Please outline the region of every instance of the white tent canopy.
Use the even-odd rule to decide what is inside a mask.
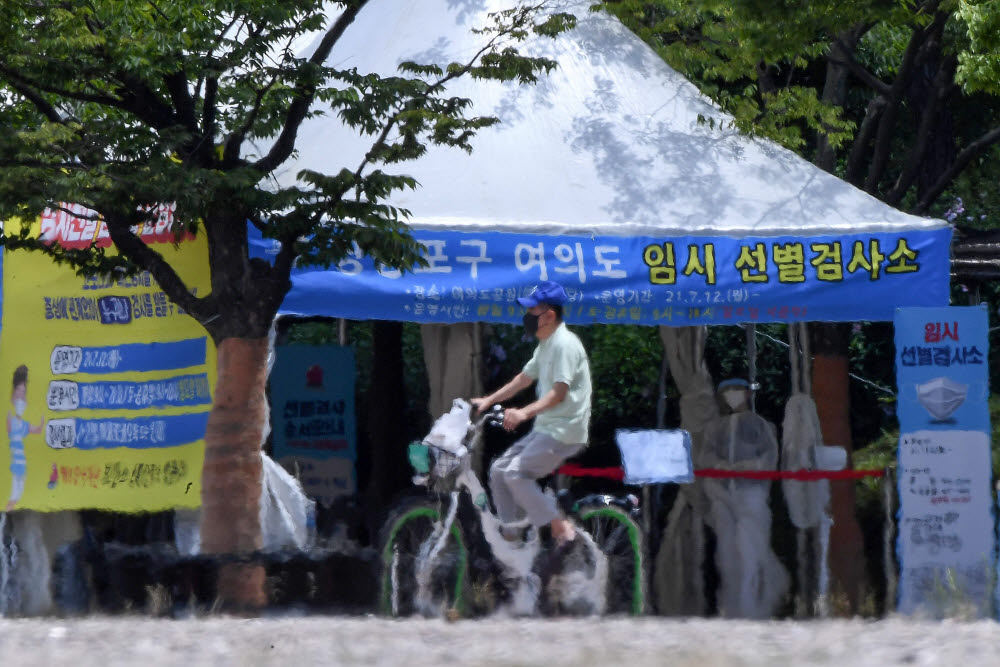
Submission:
[[[579,27],[555,39],[537,38],[521,47],[522,53],[554,59],[559,67],[533,87],[460,79],[448,90],[473,101],[473,114],[499,117],[501,124],[478,133],[471,154],[433,146],[420,160],[397,167],[420,182],[419,189],[396,194],[389,203],[412,211],[410,223],[435,259],[430,270],[405,276],[389,275],[357,258],[335,270],[297,273],[282,312],[443,323],[518,322],[521,314],[515,300],[519,288],[547,278],[570,282],[566,318],[571,323],[629,323],[691,328],[661,330],[674,378],[682,390],[682,426],[694,434],[694,460],[701,455],[700,431],[717,416],[713,382],[704,366],[702,325],[817,320],[890,319],[895,306],[947,305],[949,230],[945,222],[905,215],[770,141],[746,137],[731,127],[731,120],[614,17],[588,11],[591,0],[555,0],[552,8],[577,14]],[[372,0],[328,58],[328,65],[391,76],[403,60],[439,64],[469,60],[485,39],[471,30],[486,23],[486,12],[514,6],[516,0]],[[700,536],[708,507],[696,485],[679,496],[658,563],[661,612],[700,612]],[[274,175],[281,186],[292,186],[300,169],[331,173],[359,165],[371,142],[330,114],[305,121],[298,136],[298,158]],[[439,406],[457,394],[463,363],[433,389]],[[447,347],[448,354],[467,360],[470,348]]]
[[[578,28],[556,39],[536,38],[521,47],[523,53],[556,59],[559,68],[532,87],[462,79],[449,88],[452,94],[472,98],[474,114],[498,116],[503,124],[480,132],[471,155],[452,148],[432,147],[422,159],[398,168],[419,180],[419,189],[394,196],[391,203],[412,210],[412,226],[423,229],[491,230],[539,234],[772,236],[941,228],[945,222],[905,215],[770,141],[747,138],[730,127],[729,118],[620,22],[606,14],[587,12],[590,1],[555,1],[553,7],[579,16]],[[471,30],[486,23],[486,12],[513,6],[515,0],[373,0],[359,15],[328,58],[328,65],[393,76],[403,60],[441,64],[469,59],[485,39]],[[331,114],[307,120],[298,134],[298,157],[275,175],[280,185],[291,185],[300,168],[328,172],[358,165],[370,143]]]
[[[450,82],[449,93],[472,100],[471,115],[497,116],[502,123],[479,131],[470,154],[454,148],[432,146],[417,160],[386,168],[416,178],[419,188],[393,194],[388,203],[412,212],[408,222],[433,259],[430,269],[403,275],[382,271],[367,258],[355,257],[330,271],[297,272],[282,313],[449,324],[474,321],[519,322],[515,294],[542,280],[559,280],[571,293],[570,323],[623,323],[678,326],[743,322],[889,320],[895,307],[947,304],[950,229],[945,222],[903,214],[770,141],[746,137],[733,128],[731,120],[613,16],[589,11],[590,0],[550,0],[551,9],[573,11],[579,26],[555,39],[536,37],[519,46],[522,53],[554,59],[559,67],[533,86],[462,79]],[[393,77],[404,60],[441,65],[468,61],[488,37],[472,31],[489,23],[488,12],[516,6],[515,0],[371,0],[329,55],[327,65]],[[279,186],[293,186],[301,169],[330,174],[361,164],[373,138],[360,136],[327,107],[327,113],[306,120],[297,135],[297,155],[273,175]]]

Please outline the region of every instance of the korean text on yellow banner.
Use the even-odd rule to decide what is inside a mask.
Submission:
[[[80,278],[70,267],[57,265],[41,253],[14,251],[3,255],[3,310],[0,337],[0,400],[7,403],[7,446],[0,446],[0,503],[10,509],[54,510],[96,508],[120,511],[146,511],[199,505],[205,429],[215,384],[215,348],[202,327],[168,299],[148,272],[127,278]],[[188,236],[177,242],[170,230],[172,209],[163,207],[158,223],[135,230],[161,253],[197,296],[210,292],[205,235]],[[105,226],[73,208],[74,213],[46,211],[36,227],[42,238],[59,241],[64,247],[110,246]]]

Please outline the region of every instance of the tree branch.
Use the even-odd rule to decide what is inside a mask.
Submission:
[[[828,60],[821,99],[825,103],[842,109],[846,104],[850,71],[846,66],[834,60]],[[829,142],[828,129],[824,126],[822,130],[818,132],[816,151],[815,164],[829,173],[833,173],[836,162],[836,152]],[[857,25],[837,36],[837,41],[844,46],[850,45],[851,49],[855,48],[863,32],[871,28],[864,25]]]
[[[224,25],[216,37],[214,43],[208,51],[203,55],[206,62],[214,60],[216,51],[225,40],[225,36],[239,20],[238,16],[232,16],[228,24]],[[195,97],[198,96],[202,82],[200,79],[195,92]],[[218,78],[216,74],[215,78],[217,83]]]
[[[0,63],[0,75],[13,85],[35,89],[39,93],[46,93],[85,103],[111,107],[134,114],[154,129],[162,129],[174,125],[176,121],[171,109],[165,104],[142,82],[132,77],[120,77],[116,84],[120,92],[124,93],[124,97],[118,98],[105,95],[93,95],[42,84]]]
[[[500,35],[496,34],[489,41],[460,68],[450,71],[428,87],[417,99],[424,100],[450,81],[468,73],[479,59],[494,46]],[[354,180],[358,182],[364,169],[373,159],[378,151],[383,145],[391,130],[395,125],[403,109],[396,112],[387,122],[379,136],[366,153],[354,174]]]
[[[855,136],[847,162],[845,173],[845,180],[859,188],[862,182],[862,170],[868,154],[868,147],[878,126],[878,122],[888,102],[884,96],[878,96],[869,102],[866,112],[859,129]]]
[[[990,146],[1000,141],[1000,125],[985,133],[964,148],[958,155],[955,160],[936,182],[931,186],[923,197],[910,212],[919,216],[925,214],[928,208],[941,194],[955,177],[964,170],[977,155]]]
[[[247,218],[254,226],[258,230],[263,233],[267,230],[267,225],[261,220],[260,216],[256,215],[251,215]]]
[[[948,15],[943,13],[938,13],[931,25],[924,30],[915,26],[889,93],[886,108],[881,117],[876,135],[872,161],[865,180],[864,188],[869,194],[877,195],[878,185],[888,164],[891,143],[904,93],[910,84],[918,54],[927,38],[943,27]],[[936,10],[937,2],[932,2],[932,11]]]
[[[192,294],[183,280],[163,257],[144,242],[133,232],[127,223],[113,223],[105,217],[109,234],[119,252],[135,264],[148,269],[159,285],[172,301],[200,321],[205,321],[212,313],[213,305],[211,295],[199,298]]]
[[[26,99],[35,106],[35,108],[51,122],[60,124],[64,124],[65,122],[58,110],[44,99],[41,94],[33,90],[28,86],[23,85],[19,82],[8,79],[11,87],[19,93]]]
[[[755,63],[755,72],[757,76],[758,84],[758,92],[761,97],[775,92],[778,87],[775,82],[772,74],[769,69],[768,64],[762,60]]]
[[[957,60],[954,56],[948,56],[941,64],[937,72],[918,126],[917,138],[906,160],[905,167],[899,175],[894,186],[885,197],[884,202],[896,207],[918,176],[931,140],[938,111],[953,81]]]
[[[242,126],[227,137],[225,141],[222,163],[224,167],[233,166],[238,162],[240,149],[247,134],[252,128],[259,114],[264,98],[277,82],[277,75],[269,82],[256,92],[255,101]]]
[[[290,280],[290,275],[297,253],[295,249],[296,238],[281,240],[281,247],[276,257],[273,269],[275,277],[280,280],[285,281]]]
[[[126,74],[119,73],[116,77],[120,85],[119,89],[123,94],[121,103],[111,105],[133,114],[149,126],[157,130],[162,130],[181,123],[172,108],[160,99],[159,95],[141,80]]]
[[[195,114],[195,105],[188,86],[187,78],[182,70],[164,76],[164,82],[171,97],[176,115],[192,134],[198,134],[199,130]]]
[[[147,0],[147,4],[163,19],[169,23],[169,18],[159,7],[156,3],[151,0]]]
[[[839,35],[831,44],[831,49],[836,49],[841,57],[834,57],[830,54],[826,55],[827,60],[833,63],[847,67],[859,80],[879,94],[889,96],[891,89],[890,85],[884,82],[858,63],[847,44],[846,45]]]
[[[218,77],[212,76],[207,79],[205,83],[205,94],[203,102],[202,136],[210,139],[214,142],[214,138],[217,127],[217,113],[216,104],[218,92]]]
[[[121,108],[122,101],[108,96],[90,95],[43,85],[25,76],[3,64],[0,64],[0,75],[12,84],[34,89],[40,93],[47,93],[81,102],[107,105]]]
[[[311,84],[298,88],[296,97],[289,107],[282,130],[268,154],[255,163],[254,168],[263,173],[271,172],[291,156],[294,149],[297,133],[315,97],[317,86]],[[354,20],[360,10],[367,4],[368,0],[360,0],[355,4],[346,8],[326,33],[315,51],[309,59],[310,64],[320,66],[324,63],[330,52],[347,28]]]

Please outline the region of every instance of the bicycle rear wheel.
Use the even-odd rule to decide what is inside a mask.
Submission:
[[[608,565],[608,581],[606,597],[606,613],[641,615],[646,610],[646,592],[643,536],[640,526],[622,509],[612,505],[589,503],[578,507],[576,512],[578,522],[606,557]]]
[[[415,498],[403,503],[393,511],[383,525],[380,537],[380,613],[393,616],[409,616],[417,613],[430,616],[452,613],[463,615],[468,576],[468,551],[463,533],[456,517],[452,516],[449,526],[445,529],[449,508],[447,501],[438,502],[427,498]]]

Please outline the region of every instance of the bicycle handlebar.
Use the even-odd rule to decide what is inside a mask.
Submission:
[[[500,404],[496,404],[485,412],[479,423],[482,424],[484,423],[492,427],[502,428],[504,420],[504,410]]]

